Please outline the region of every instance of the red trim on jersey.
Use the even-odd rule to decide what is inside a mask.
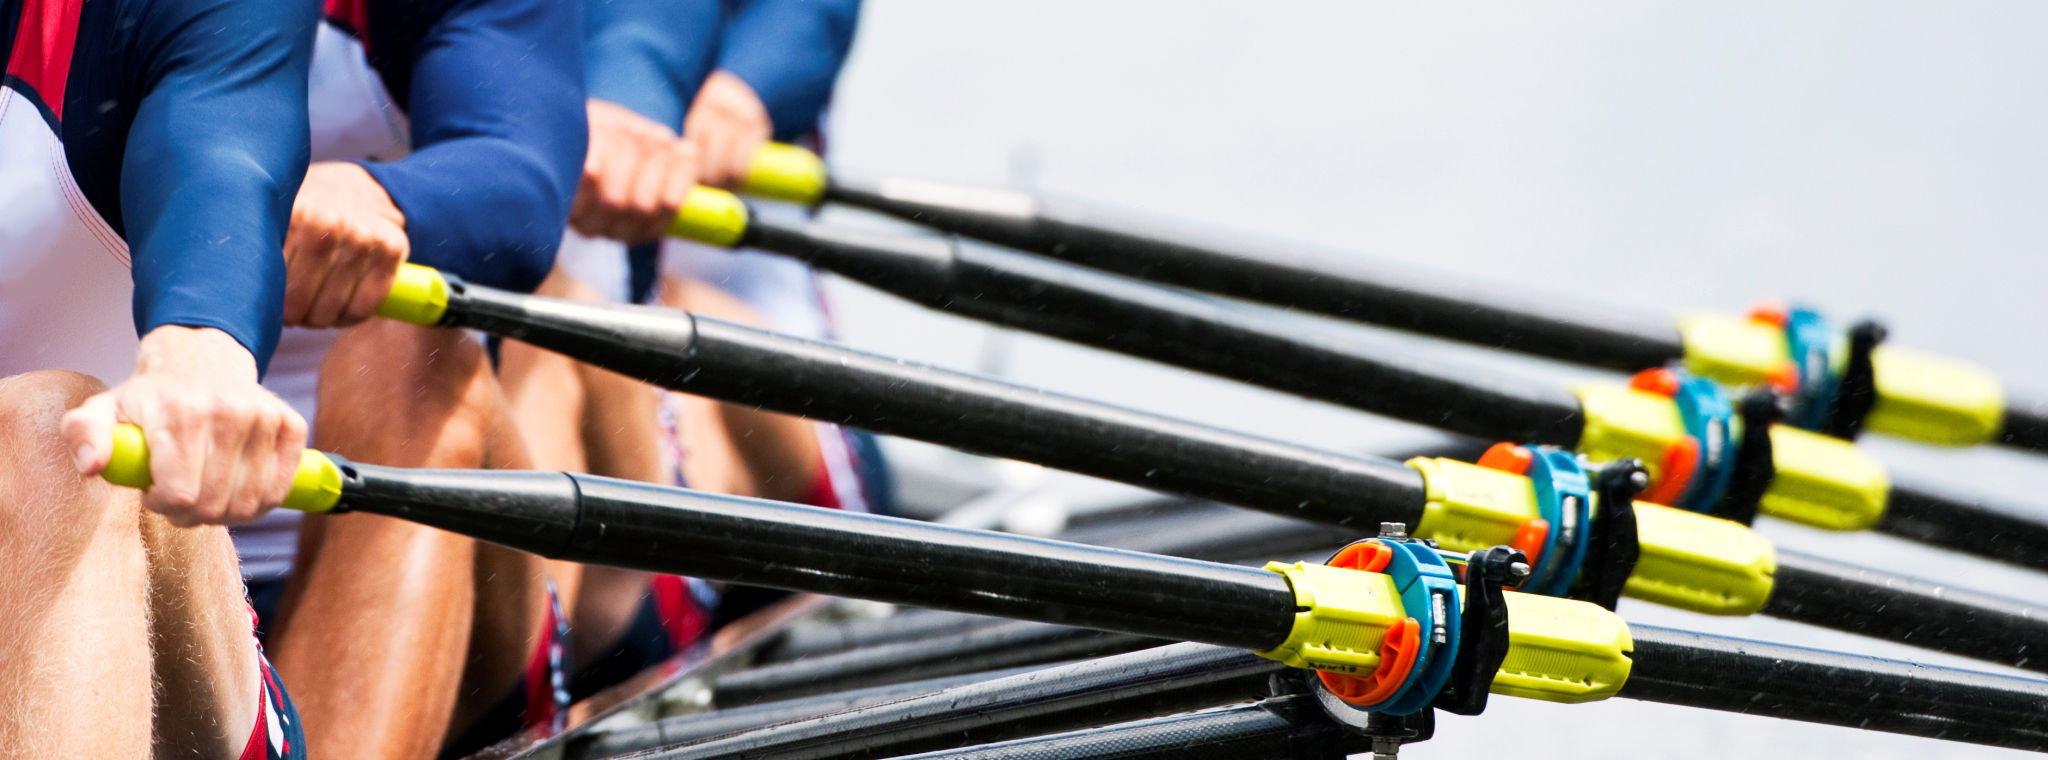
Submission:
[[[686,650],[709,629],[710,615],[689,591],[686,580],[678,576],[668,575],[655,575],[651,583],[651,590],[659,617],[671,640],[672,645],[678,652]]]
[[[15,48],[7,65],[7,73],[20,79],[39,97],[57,119],[62,120],[65,90],[77,34],[82,0],[24,0],[22,14],[15,41]]]
[[[349,25],[354,33],[367,44],[367,0],[325,0],[325,15],[330,18],[341,20]]]

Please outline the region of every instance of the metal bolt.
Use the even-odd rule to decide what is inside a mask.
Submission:
[[[1531,566],[1525,562],[1515,562],[1510,564],[1508,571],[1510,576],[1517,581],[1525,579],[1531,574],[1532,570]]]
[[[1404,539],[1408,538],[1407,527],[1405,523],[1399,522],[1384,522],[1380,523],[1379,537],[1389,539]]]

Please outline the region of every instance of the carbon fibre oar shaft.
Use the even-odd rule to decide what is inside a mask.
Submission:
[[[1001,620],[954,634],[898,641],[784,662],[772,663],[719,676],[713,687],[720,705],[739,706],[892,682],[948,676],[984,670],[1035,665],[1131,651],[1166,643],[1152,638],[1025,621]]]
[[[987,681],[1051,667],[1039,665],[868,687],[813,696],[672,716],[646,723],[586,733],[571,740],[563,749],[563,757],[573,760],[591,760],[666,746],[676,746],[722,735],[874,705],[898,701],[954,686]]]
[[[1312,701],[1298,696],[1037,737],[927,752],[900,758],[900,760],[1336,760],[1362,748],[1337,726],[1315,715]]]
[[[743,244],[787,255],[930,308],[1480,438],[1577,448],[1589,421],[1579,396],[1492,370],[1450,363],[1403,360],[1397,348],[1369,349],[1332,340],[1316,340],[1271,315],[1008,252],[937,237],[916,237],[755,216],[748,220]],[[1928,487],[1893,484],[1886,492],[1875,529],[1952,550],[2037,569],[2048,569],[2048,515],[1972,503]],[[1901,505],[1909,515],[1893,516],[1892,506]]]
[[[514,294],[449,279],[444,300],[417,320],[469,327],[526,342],[671,389],[931,442],[1362,531],[1386,521],[1418,526],[1432,499],[1461,504],[1461,490],[1521,487],[1454,479],[1517,477],[1437,460],[1450,485],[1432,488],[1417,469],[1382,460],[1330,453],[779,335],[673,310],[581,302]],[[1628,592],[1720,614],[1751,614],[1764,606],[1773,588],[1769,544],[1738,525],[1658,507],[1668,533],[1713,535],[1716,547],[1741,546],[1747,560],[1708,563],[1702,579],[1678,575]],[[1984,635],[1975,639],[1902,635],[1893,640],[1941,651],[1998,652],[2008,639]],[[1828,596],[1845,605],[1859,603],[1862,585],[1823,582],[1800,593]],[[1690,567],[1706,558],[1688,549],[1662,554],[1667,566]],[[2048,614],[2027,614],[2011,624],[2034,627],[2048,640]],[[2048,671],[2048,661],[2007,655],[1992,661]],[[1985,616],[2011,616],[2029,606],[2015,602],[1982,611]],[[1657,596],[1674,586],[1712,589],[1703,593]],[[1869,632],[1819,618],[1806,621],[1855,633]],[[1649,521],[1653,506],[1637,504],[1638,520]]]
[[[523,295],[458,283],[448,293],[445,322],[530,343],[661,387],[1031,463],[1181,495],[1213,500],[1368,531],[1382,522],[1417,522],[1426,499],[1421,474],[1397,462],[1333,453],[812,342],[673,310],[577,302]]]
[[[746,191],[801,203],[835,202],[874,210],[913,222],[1119,274],[1548,358],[1634,371],[1680,362],[1706,376],[1739,384],[1762,384],[1789,367],[1799,372],[1826,370],[1827,358],[1801,369],[1808,357],[1795,355],[1782,315],[1774,322],[1697,315],[1672,322],[1590,307],[1582,297],[1515,295],[1468,284],[1468,278],[1376,261],[1354,254],[1303,255],[1299,246],[1246,241],[1240,237],[1008,191],[896,179],[870,181],[829,173],[814,154],[780,144],[758,152]],[[2048,408],[2038,399],[2012,399],[1990,373],[1966,363],[1879,345],[1869,355],[1872,373],[1856,392],[1875,402],[1836,431],[1853,434],[1859,427],[1942,445],[1999,444],[2048,451]],[[1814,339],[1833,342],[1839,336],[1824,328]],[[1810,392],[1828,382],[1800,382]],[[1826,328],[1825,319],[1811,314],[1813,324]],[[1840,359],[1841,347],[1822,350]]]
[[[1269,679],[1287,668],[1249,653],[1196,644],[1175,644],[950,688],[889,703],[753,729],[670,748],[648,760],[706,760],[753,757],[811,760],[888,757],[947,746],[985,743],[1217,706],[1266,696]]]
[[[348,464],[309,450],[286,503],[300,509],[362,511],[409,520],[549,558],[1014,618],[1252,650],[1300,666],[1376,673],[1389,656],[1372,657],[1370,642],[1391,640],[1408,619],[1440,614],[1404,603],[1395,576],[1362,570],[1299,564],[1256,569],[579,475],[507,471],[421,470]],[[1745,652],[1745,642],[1691,634],[1693,642],[1718,643],[1709,677],[1687,655],[1703,647],[1644,629],[1654,645],[1630,657],[1629,628],[1613,613],[1587,603],[1509,592],[1502,594],[1504,660],[1486,678],[1493,692],[1570,703],[1627,692],[1628,674],[1636,666],[1673,685],[1723,690],[1739,683],[1762,699],[1842,699],[1834,716],[1864,711],[1871,727],[1902,708],[1934,715],[1948,699],[1968,699],[1950,712],[2011,711],[2010,726],[2035,731],[2048,715],[2048,680],[2011,679],[1837,653],[1815,653],[1810,667],[1794,647],[1773,647],[1764,655]],[[148,488],[149,456],[140,429],[115,430],[113,454],[103,476],[125,485]],[[1818,687],[1805,681],[1829,672],[1856,674],[1857,683]],[[1861,690],[1871,684],[1885,690],[1881,710]],[[1696,700],[1702,706],[1728,708],[1711,692]],[[1659,694],[1674,703],[1693,704],[1687,694]]]

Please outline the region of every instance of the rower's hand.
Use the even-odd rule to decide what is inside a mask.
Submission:
[[[702,184],[731,189],[737,188],[748,174],[755,152],[772,138],[772,124],[765,105],[752,87],[731,72],[720,70],[711,74],[699,91],[685,119],[683,137],[698,147],[700,161],[699,180]]]
[[[410,256],[404,216],[383,188],[362,166],[347,162],[321,162],[310,165],[295,201],[284,250],[287,267],[287,283],[283,314],[285,325],[319,328],[350,326],[368,319],[389,292],[400,264]]]
[[[617,104],[592,98],[586,102],[590,137],[584,172],[568,219],[575,230],[585,236],[609,238],[632,244],[661,240],[698,176],[696,147],[680,139],[671,129]]]
[[[290,489],[306,436],[306,424],[296,410],[258,384],[254,357],[230,335],[217,329],[163,326],[142,337],[134,373],[125,382],[88,399],[63,417],[62,432],[82,476],[97,476],[112,457],[112,431],[121,421],[136,424],[146,432],[153,484],[143,496],[143,504],[177,526],[248,523],[282,503]]]

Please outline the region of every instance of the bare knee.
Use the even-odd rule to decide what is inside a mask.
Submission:
[[[102,482],[82,477],[60,435],[62,414],[106,387],[90,376],[68,371],[39,371],[0,379],[0,553],[6,562],[19,562],[31,556],[54,560],[83,545],[99,526],[124,522],[133,529],[133,513],[120,520],[112,520],[108,509],[91,507],[112,504],[121,491]]]
[[[349,330],[334,346],[323,364],[318,390],[317,445],[364,461],[421,466],[474,467],[483,460],[489,432],[504,410],[504,402],[483,347],[467,334],[456,330],[420,327],[388,320],[372,320]]]

